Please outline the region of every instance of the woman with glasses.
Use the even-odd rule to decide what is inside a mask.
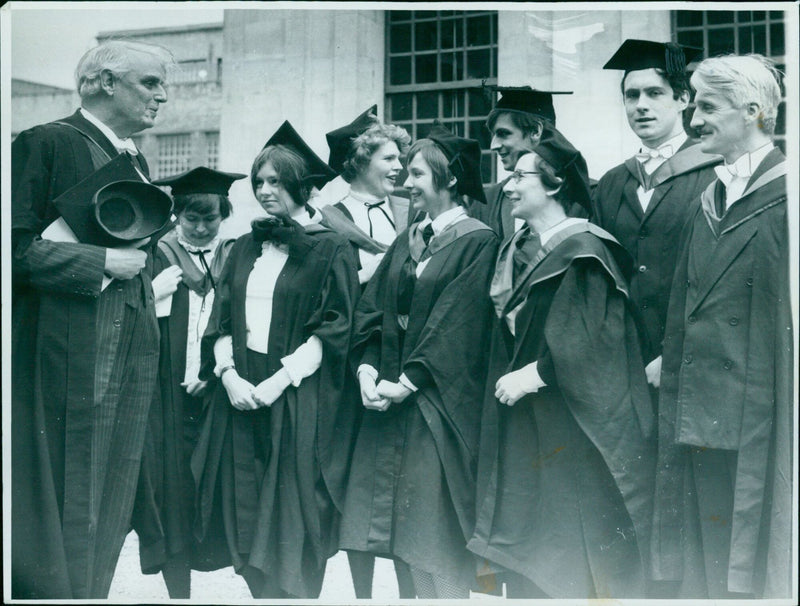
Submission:
[[[219,376],[221,385],[210,408],[192,466],[201,472],[198,501],[200,534],[206,538],[222,530],[234,569],[244,577],[254,598],[318,598],[327,561],[337,550],[337,530],[356,419],[352,396],[345,395],[348,375],[346,365],[353,307],[358,290],[354,256],[347,240],[319,225],[319,213],[308,205],[312,185],[322,186],[333,174],[286,121],[255,159],[250,175],[253,191],[266,216],[253,222],[252,231],[236,241],[220,281],[212,315],[201,345],[205,377]]]
[[[474,561],[465,546],[474,521],[474,478],[479,431],[480,399],[484,384],[491,307],[487,292],[498,240],[486,225],[467,216],[462,204],[463,194],[484,201],[479,169],[480,151],[477,141],[457,137],[438,126],[427,137],[416,142],[409,151],[406,187],[410,194],[412,211],[425,211],[428,215],[399,236],[387,253],[359,301],[355,315],[352,360],[358,374],[364,411],[355,447],[342,522],[340,545],[343,549],[397,558],[409,565],[418,598],[466,598],[475,579]]]
[[[644,597],[652,506],[653,416],[625,274],[629,264],[626,253],[610,235],[582,219],[568,217],[567,210],[574,201],[589,206],[588,176],[583,158],[556,129],[546,128],[535,151],[521,156],[505,189],[514,215],[527,223],[500,251],[490,291],[497,318],[493,332],[486,397],[484,403],[478,483],[477,524],[468,548],[482,558],[478,570],[506,582],[508,597],[574,599]]]

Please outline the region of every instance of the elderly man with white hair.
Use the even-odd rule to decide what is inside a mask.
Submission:
[[[693,122],[703,151],[722,155],[726,163],[716,168],[718,178],[702,193],[700,205],[684,229],[666,323],[659,406],[659,446],[652,553],[655,579],[674,582],[677,598],[789,597],[791,593],[792,507],[792,321],[789,293],[789,261],[785,157],[772,141],[780,97],[779,75],[768,60],[756,55],[714,57],[702,61],[690,80],[696,92]]]
[[[104,247],[81,241],[68,227],[53,201],[114,159],[129,178],[146,178],[149,169],[130,137],[154,124],[160,105],[168,100],[165,90],[166,68],[174,62],[170,53],[161,47],[128,41],[109,41],[88,51],[80,61],[75,74],[82,107],[69,117],[21,132],[12,144],[13,333],[12,338],[12,597],[23,599],[105,599],[124,539],[129,530],[149,406],[154,393],[158,360],[158,331],[148,266],[148,253],[134,247]]]

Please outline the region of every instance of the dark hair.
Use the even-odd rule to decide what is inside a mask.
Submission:
[[[511,111],[501,108],[495,108],[489,114],[486,121],[486,125],[490,132],[493,132],[496,122],[501,115],[508,115],[514,126],[522,131],[524,136],[528,136],[534,134],[540,135],[543,129],[545,123],[551,122],[542,116],[516,111]]]
[[[661,69],[655,68],[656,73],[666,81],[673,91],[673,99],[677,100],[685,93],[691,95],[689,76],[686,72],[669,73]],[[630,72],[635,70],[629,70],[624,73],[620,86],[621,91],[624,97],[625,91],[625,81]]]
[[[373,155],[380,147],[389,142],[395,142],[401,155],[405,154],[412,138],[404,128],[391,124],[376,123],[372,125],[352,141],[343,165],[342,178],[349,183],[353,181],[361,171],[365,169],[369,164]]]
[[[176,216],[184,212],[189,211],[204,215],[210,214],[218,211],[222,219],[225,219],[231,215],[232,211],[232,205],[228,197],[220,194],[212,193],[192,193],[190,194],[180,194],[173,196],[174,205],[173,211]]]
[[[569,213],[572,206],[573,200],[570,199],[566,190],[564,178],[558,176],[556,169],[547,161],[537,154],[535,165],[540,174],[541,181],[546,190],[555,190],[551,197],[559,203],[565,212]]]
[[[407,159],[408,165],[418,153],[420,154],[429,166],[431,170],[433,187],[439,191],[444,190],[448,190],[453,198],[460,204],[462,204],[461,196],[457,194],[456,189],[457,185],[454,183],[451,187],[449,184],[455,177],[449,167],[449,161],[444,153],[435,142],[430,139],[424,138],[416,141],[411,147],[408,153]]]
[[[266,147],[257,155],[253,163],[250,176],[251,184],[254,194],[257,194],[256,179],[259,172],[266,162],[271,162],[280,183],[289,194],[297,206],[305,206],[310,198],[311,192],[311,184],[308,179],[310,170],[306,161],[291,148],[280,144]]]

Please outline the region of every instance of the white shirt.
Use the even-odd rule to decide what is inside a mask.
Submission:
[[[378,199],[370,198],[363,194],[355,193],[351,190],[346,197],[341,200],[341,204],[345,207],[352,217],[355,225],[365,233],[370,235],[370,219],[372,223],[372,238],[377,241],[388,246],[394,242],[397,234],[396,229],[392,224],[394,217],[388,199],[384,198],[384,204],[371,210],[366,205],[381,201]],[[361,268],[358,273],[360,283],[364,284],[372,277],[384,253],[374,254],[359,248],[358,253]],[[382,210],[391,218],[391,223]]]
[[[661,144],[655,151],[661,152],[667,148],[671,149],[673,156],[688,139],[687,135],[683,130],[679,134]],[[652,174],[666,161],[665,157],[659,156],[650,158],[642,164],[645,171],[648,175]],[[636,192],[643,211],[646,211],[653,194],[654,189],[645,191],[641,184],[637,188]],[[639,151],[648,153],[651,149],[644,146]]]
[[[81,115],[88,121],[98,128],[101,132],[112,144],[119,152],[127,152],[136,156],[139,152],[131,138],[121,139],[106,125],[90,112],[83,108],[80,108]],[[140,171],[136,163],[132,164],[144,181],[149,181],[145,175]]]
[[[463,207],[459,205],[442,213],[433,220],[428,216],[420,223],[419,228],[421,232],[430,223],[433,229],[433,237],[435,237],[445,229],[451,225],[468,218],[466,211]],[[428,258],[417,265],[415,274],[419,278],[430,260],[430,256]]]
[[[248,279],[246,290],[245,310],[246,336],[247,348],[264,354],[268,353],[269,332],[271,324],[272,308],[275,286],[288,257],[287,247],[266,241],[262,245],[262,254],[256,261]],[[312,335],[291,354],[280,360],[294,387],[298,386],[303,378],[310,376],[321,366],[322,356],[322,343],[316,335]],[[223,368],[233,365],[232,336],[226,335],[217,340],[214,347],[216,365],[214,373],[218,375]],[[303,226],[321,221],[319,211],[311,218],[305,212],[292,218]]]
[[[715,171],[726,186],[726,196],[725,198],[726,210],[733,204],[740,199],[752,174],[774,147],[774,143],[770,142],[752,152],[746,153],[739,157],[735,162],[730,165],[726,164],[722,166],[715,167]]]

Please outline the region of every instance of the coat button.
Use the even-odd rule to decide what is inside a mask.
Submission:
[[[693,358],[692,354],[687,354],[684,358],[684,363],[687,364],[691,364],[693,360]]]
[[[739,323],[739,319],[736,317],[731,317],[729,320],[729,324],[732,326],[737,326]]]
[[[647,267],[645,265],[641,265],[640,267],[639,265],[638,271],[641,273],[643,273],[647,271]]]
[[[753,278],[749,278],[746,280],[746,284],[749,288],[750,287],[753,285]]]
[[[693,325],[696,321],[696,317],[694,315],[690,315],[688,318],[688,322]]]
[[[639,239],[644,239],[647,237],[648,233],[646,229],[641,229],[639,235]]]
[[[121,323],[121,321],[120,319],[116,319],[113,321],[113,325],[116,327],[120,327]]]
[[[733,364],[734,363],[730,360],[726,360],[723,366],[725,370],[729,370],[732,368]]]

